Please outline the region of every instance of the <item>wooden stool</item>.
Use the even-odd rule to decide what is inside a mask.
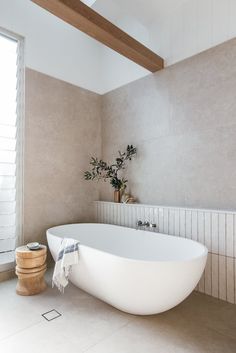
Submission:
[[[40,250],[29,250],[26,246],[22,246],[16,249],[16,274],[18,277],[18,282],[16,288],[17,294],[26,296],[33,295],[40,293],[46,289],[46,284],[44,279],[44,275],[46,271],[46,267],[47,247],[42,244]]]

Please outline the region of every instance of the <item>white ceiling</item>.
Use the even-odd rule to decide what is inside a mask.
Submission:
[[[13,31],[25,37],[25,60],[28,67],[98,93],[103,94],[151,73],[108,48],[34,4],[29,0],[0,0],[0,26]],[[236,36],[236,0],[96,0],[92,8],[143,43],[165,59],[165,65],[167,66],[191,56]],[[90,4],[95,0],[83,0]]]
[[[236,37],[236,0],[97,0],[93,6],[94,9],[141,42],[162,57],[165,62],[165,66],[171,65],[177,62],[192,56],[230,39]],[[102,62],[105,74],[104,77],[103,88],[105,92],[147,75],[150,73],[134,64],[131,65],[129,61],[110,50],[109,48],[103,47],[103,57]]]
[[[167,15],[168,12],[171,11],[180,6],[185,2],[190,0],[97,0],[92,7],[102,15],[107,18],[111,21],[117,21],[121,15],[129,16],[133,17],[144,25],[149,25]]]
[[[86,5],[91,7],[96,1],[97,0],[82,0],[82,2],[86,4]]]

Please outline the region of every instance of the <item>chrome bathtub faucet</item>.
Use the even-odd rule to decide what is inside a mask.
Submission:
[[[143,227],[148,228],[155,228],[157,227],[155,223],[151,223],[147,221],[144,221],[144,222],[140,220],[139,219],[136,223],[136,229]]]
[[[136,223],[136,226],[137,228],[143,226],[143,222],[140,220],[139,219]]]

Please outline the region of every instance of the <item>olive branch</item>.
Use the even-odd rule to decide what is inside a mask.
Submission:
[[[115,163],[110,165],[102,160],[95,157],[91,157],[90,164],[92,167],[90,171],[84,171],[84,180],[95,180],[99,181],[101,180],[106,181],[108,178],[110,181],[110,183],[115,190],[121,190],[126,188],[128,180],[122,177],[119,177],[119,173],[126,168],[126,162],[131,160],[137,154],[137,149],[132,145],[128,145],[125,152],[118,151],[119,155],[115,160]]]

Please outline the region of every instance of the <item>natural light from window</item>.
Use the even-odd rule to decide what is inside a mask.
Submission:
[[[0,271],[4,265],[14,262],[14,253],[17,235],[17,224],[16,220],[17,208],[17,184],[16,180],[17,174],[17,95],[18,46],[18,41],[1,34],[0,35]]]

